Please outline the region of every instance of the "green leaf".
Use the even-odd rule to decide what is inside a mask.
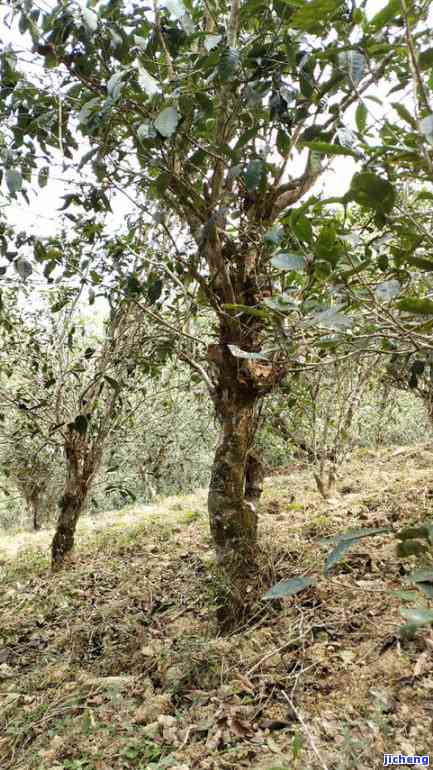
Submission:
[[[433,65],[433,48],[431,47],[419,53],[418,60],[419,66],[421,70],[430,69]]]
[[[400,599],[404,601],[415,601],[418,599],[418,595],[416,591],[389,590],[388,593],[396,598]]]
[[[415,624],[405,624],[400,626],[397,633],[400,638],[404,640],[410,640],[414,638],[419,627]]]
[[[250,161],[250,162],[246,170],[245,175],[245,183],[248,191],[252,192],[258,188],[262,185],[265,179],[265,162],[261,159],[254,159]]]
[[[44,268],[43,273],[46,278],[48,278],[55,269],[57,265],[56,260],[52,260],[47,262]]]
[[[278,151],[282,157],[286,156],[290,149],[292,140],[289,134],[281,128],[277,131],[277,138],[276,142]]]
[[[410,580],[415,583],[422,582],[428,582],[433,584],[433,569],[427,568],[423,569],[416,570],[412,575],[408,576]]]
[[[66,306],[68,302],[68,299],[64,298],[65,299],[60,300],[56,303],[52,305],[50,309],[52,313],[54,313],[59,312],[62,308]]]
[[[418,627],[419,626],[427,625],[433,622],[433,611],[427,608],[417,607],[415,608],[404,608],[400,609],[400,613],[410,624]]]
[[[420,121],[420,128],[422,132],[427,140],[429,144],[433,145],[433,114],[430,114]]]
[[[307,318],[304,324],[307,326],[317,326],[332,329],[346,329],[351,327],[353,323],[353,319],[351,317],[339,312],[338,307],[334,308],[329,308],[318,312]]]
[[[100,97],[94,97],[85,103],[78,114],[78,122],[81,124],[86,124],[95,113],[101,111],[102,101]]]
[[[364,102],[360,102],[357,107],[355,115],[355,119],[358,130],[362,135],[365,130],[367,121],[368,111],[366,106]]]
[[[372,102],[377,104],[380,106],[384,105],[383,104],[383,101],[376,96],[367,95],[363,97],[365,99]]]
[[[140,87],[147,95],[151,97],[157,93],[161,91],[158,83],[143,67],[139,66],[138,69],[138,82]]]
[[[406,558],[410,556],[418,556],[427,552],[427,545],[419,540],[406,540],[400,542],[397,547],[397,554],[399,558]]]
[[[239,50],[232,48],[226,48],[221,55],[218,67],[218,72],[222,81],[228,81],[234,76],[240,65],[240,61]]]
[[[293,5],[297,8],[290,19],[290,26],[297,30],[312,34],[320,34],[324,32],[326,27],[333,19],[338,17],[343,5],[342,0],[305,0],[301,3],[290,1],[288,5]]]
[[[339,65],[346,73],[350,82],[355,85],[358,85],[364,76],[366,60],[364,55],[361,51],[355,50],[347,50],[339,53],[338,60]]]
[[[426,259],[421,257],[415,257],[410,257],[404,260],[406,264],[408,264],[412,266],[417,267],[422,270],[433,271],[433,260]]]
[[[84,415],[78,415],[75,419],[73,423],[73,429],[81,435],[85,435],[87,431],[88,425],[88,418]]]
[[[361,172],[355,174],[352,179],[349,191],[346,196],[346,200],[353,200],[362,206],[385,213],[390,213],[395,204],[396,194],[394,187],[387,179],[383,179],[373,172]]]
[[[205,36],[204,41],[204,46],[209,53],[213,48],[214,48],[219,45],[222,39],[222,35],[209,34]]]
[[[99,152],[99,148],[98,147],[94,147],[83,155],[80,161],[78,168],[80,169],[84,167],[89,161],[90,160]]]
[[[433,584],[430,582],[424,582],[420,581],[416,583],[417,588],[429,598],[432,599],[433,597]]]
[[[263,300],[263,304],[268,308],[273,311],[280,313],[288,313],[298,308],[298,303],[294,301],[290,298],[288,298],[286,294],[284,294],[274,297],[268,297]]]
[[[271,262],[274,267],[281,269],[292,270],[297,271],[301,271],[305,269],[305,257],[301,254],[284,252],[280,252],[272,258]]]
[[[228,177],[229,179],[233,179],[237,178],[241,175],[242,171],[242,167],[239,163],[235,165],[231,166],[229,170],[228,171]]]
[[[122,82],[127,73],[127,70],[120,70],[112,75],[108,81],[106,86],[108,95],[114,100],[119,99],[122,89],[123,84]]]
[[[137,136],[140,141],[144,141],[148,139],[153,139],[157,137],[157,133],[155,129],[153,124],[149,122],[144,122],[138,127],[137,132]]]
[[[407,297],[400,300],[396,303],[399,310],[413,314],[420,315],[433,315],[433,301],[427,298]]]
[[[161,279],[157,278],[149,281],[147,287],[147,293],[149,301],[153,304],[158,300],[161,295],[163,287],[163,283]]]
[[[327,538],[319,542],[323,544],[331,542],[336,542],[336,546],[329,554],[325,562],[324,573],[328,574],[331,569],[340,561],[348,550],[356,543],[360,540],[367,537],[388,533],[390,528],[365,528],[363,529],[350,531],[334,538]]]
[[[21,171],[18,169],[11,168],[6,170],[5,178],[7,187],[10,193],[13,195],[22,190],[22,185],[23,181]]]
[[[49,167],[44,167],[42,168],[41,168],[38,174],[38,184],[40,188],[44,188],[47,184],[49,176]]]
[[[388,527],[381,528],[361,528],[349,530],[347,531],[328,538],[323,538],[319,540],[319,543],[323,545],[327,545],[340,542],[340,541],[353,540],[360,540],[371,536],[375,536],[383,534],[389,534],[392,530]]]
[[[88,8],[83,8],[82,10],[83,20],[86,26],[90,31],[94,32],[97,30],[98,22],[98,17],[96,13],[92,10]]]
[[[276,244],[280,243],[284,235],[284,231],[283,228],[277,225],[275,225],[266,231],[263,237],[265,242],[269,243]]]
[[[355,538],[351,540],[341,540],[336,546],[328,555],[325,562],[324,571],[325,574],[329,574],[330,570],[342,559],[345,554],[357,541]]]
[[[376,32],[382,29],[389,23],[395,21],[401,14],[401,5],[400,0],[390,0],[387,5],[378,12],[370,21],[370,25]]]
[[[166,7],[173,19],[177,20],[186,14],[186,9],[182,1],[183,0],[164,0],[163,5]]]
[[[253,126],[253,127],[242,133],[236,144],[234,148],[234,153],[239,153],[239,151],[249,143],[251,139],[253,139],[257,136],[258,132],[258,126]]]
[[[109,33],[111,38],[111,45],[113,49],[117,49],[123,46],[123,39],[121,35],[117,34],[111,27],[107,29]]]
[[[274,585],[262,598],[266,600],[282,598],[292,596],[309,587],[317,585],[317,579],[308,577],[299,577],[281,581]]]
[[[170,138],[175,132],[180,119],[180,116],[175,107],[167,107],[160,113],[154,122],[154,126],[159,133],[166,138]]]
[[[307,141],[302,144],[307,147],[313,151],[318,152],[322,154],[335,155],[351,156],[352,157],[359,158],[359,153],[351,148],[338,144],[333,144],[318,140],[314,141]]]
[[[20,257],[15,260],[14,265],[16,271],[19,275],[24,281],[32,274],[33,270],[31,263],[25,259]]]
[[[127,296],[133,296],[141,293],[143,289],[142,285],[135,274],[128,275],[127,283],[125,288]]]
[[[113,378],[107,375],[104,375],[104,379],[105,379],[112,389],[118,392],[120,391],[121,387],[118,381],[117,381]]]
[[[431,527],[427,526],[409,527],[405,528],[396,534],[397,539],[404,541],[414,539],[425,539],[430,541],[431,535]]]
[[[338,343],[339,339],[339,335],[333,334],[335,335],[324,335],[317,339],[316,343],[319,347],[324,348],[335,349]]]
[[[310,220],[305,215],[302,208],[293,210],[290,216],[290,226],[295,236],[302,242],[312,243],[313,235],[313,229]]]
[[[391,106],[395,109],[399,116],[415,130],[418,129],[416,120],[409,112],[406,107],[402,104],[397,102],[397,103],[393,102]]]

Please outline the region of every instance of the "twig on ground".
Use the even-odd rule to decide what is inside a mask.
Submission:
[[[285,691],[282,691],[282,694],[289,704],[297,718],[307,738],[314,753],[318,759],[321,766],[324,770],[329,770],[328,766],[325,763],[321,756],[314,739],[308,727],[303,718],[301,713],[295,708],[293,701],[289,697]]]

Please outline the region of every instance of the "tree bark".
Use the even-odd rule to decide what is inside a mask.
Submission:
[[[336,481],[335,468],[331,467],[326,475],[325,470],[313,474],[319,492],[324,499],[327,500],[335,495],[336,487]]]
[[[258,523],[257,514],[254,504],[246,498],[246,476],[248,456],[255,420],[255,403],[242,404],[235,400],[231,403],[232,409],[226,413],[222,422],[220,439],[214,458],[208,496],[208,508],[212,535],[218,564],[221,570],[220,581],[216,593],[216,613],[218,626],[222,633],[230,632],[249,615],[251,602],[255,599],[256,593],[254,589],[257,573],[257,535]]]
[[[25,483],[18,486],[25,499],[27,507],[31,515],[33,530],[38,532],[41,528],[41,499],[43,490],[42,486],[36,483],[26,481]]]
[[[252,438],[252,427],[254,423],[254,404],[241,404],[231,403],[233,410],[225,415],[222,424],[220,440],[216,451],[212,469],[208,500],[211,532],[214,540],[218,562],[231,572],[243,571],[245,567],[249,563],[257,541],[257,515],[253,506],[246,498],[246,478],[247,460]]]
[[[38,532],[41,528],[40,513],[40,505],[39,496],[32,496],[29,501],[32,514],[33,530]]]
[[[53,573],[59,571],[71,559],[74,547],[75,532],[79,517],[87,498],[92,480],[99,467],[102,451],[100,447],[94,452],[91,442],[87,443],[85,438],[72,432],[65,444],[65,452],[67,463],[67,474],[64,493],[59,503],[60,511],[56,529],[51,548],[51,564]]]
[[[261,494],[263,486],[263,466],[258,452],[252,448],[258,424],[258,410],[263,397],[272,390],[283,371],[273,365],[252,360],[235,358],[226,344],[212,345],[208,352],[211,362],[218,364],[218,380],[214,395],[215,410],[221,426],[220,439],[215,453],[208,496],[208,506],[210,526],[222,579],[220,594],[217,598],[217,618],[220,630],[226,633],[245,620],[257,598],[258,579],[257,560],[258,517],[255,505]]]
[[[52,554],[52,568],[53,572],[59,571],[72,556],[76,526],[85,501],[86,494],[80,493],[74,494],[65,494],[60,502],[60,513],[55,534],[53,539],[51,548]]]
[[[258,501],[261,497],[263,490],[265,470],[262,453],[256,448],[249,451],[247,458],[246,467],[245,494],[245,499],[252,501]]]

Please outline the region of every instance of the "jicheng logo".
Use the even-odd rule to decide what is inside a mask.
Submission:
[[[408,766],[420,765],[429,766],[429,755],[413,755],[413,756],[398,754],[384,754],[384,758],[383,763],[384,766],[397,765],[410,765]]]

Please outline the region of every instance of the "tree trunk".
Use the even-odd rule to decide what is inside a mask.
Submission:
[[[220,439],[215,453],[208,496],[208,507],[211,531],[215,547],[217,560],[222,574],[222,583],[218,603],[217,618],[221,632],[228,631],[245,620],[257,598],[258,581],[257,554],[258,517],[254,503],[259,499],[263,486],[263,466],[258,452],[252,448],[258,424],[258,413],[261,400],[275,385],[283,371],[270,364],[234,357],[227,345],[211,346],[208,352],[211,361],[218,364],[218,380],[214,396],[215,410],[221,426]]]
[[[215,545],[218,562],[231,572],[243,571],[250,562],[257,540],[257,515],[253,505],[246,500],[246,478],[247,460],[252,438],[252,428],[255,424],[254,404],[235,404],[232,413],[226,414],[222,423],[221,436],[215,455],[212,469],[208,500],[211,530]]]
[[[65,453],[67,464],[67,473],[64,493],[59,503],[60,511],[55,534],[52,543],[51,550],[52,558],[51,563],[53,572],[59,571],[72,556],[75,532],[79,517],[87,498],[92,481],[99,467],[102,454],[102,444],[95,452],[91,443],[86,441],[85,437],[71,431],[65,445]]]
[[[257,515],[254,504],[246,498],[246,477],[248,454],[254,431],[255,419],[254,403],[246,404],[234,403],[232,412],[226,414],[222,423],[220,440],[214,458],[208,497],[208,506],[211,530],[216,552],[217,561],[221,571],[221,581],[216,593],[217,613],[217,620],[220,631],[224,633],[231,631],[237,624],[242,623],[249,614],[251,602],[256,598],[255,586],[257,573]]]
[[[30,500],[30,505],[32,514],[33,530],[38,532],[41,528],[40,514],[39,497],[32,497]]]
[[[334,496],[336,492],[336,468],[332,464],[327,473],[326,472],[325,467],[317,473],[313,474],[319,492],[325,500],[328,500]]]
[[[22,491],[26,500],[26,504],[31,514],[32,520],[33,530],[38,532],[41,528],[41,518],[40,513],[42,488],[33,483],[30,487],[27,483]]]
[[[250,501],[258,501],[261,497],[263,490],[265,471],[263,459],[261,451],[253,448],[249,452],[247,457],[246,468],[245,493],[245,498]]]
[[[60,501],[60,514],[58,519],[56,531],[53,539],[51,548],[52,556],[52,572],[59,571],[72,556],[76,526],[87,495],[87,491],[77,489],[74,493],[65,494]]]

